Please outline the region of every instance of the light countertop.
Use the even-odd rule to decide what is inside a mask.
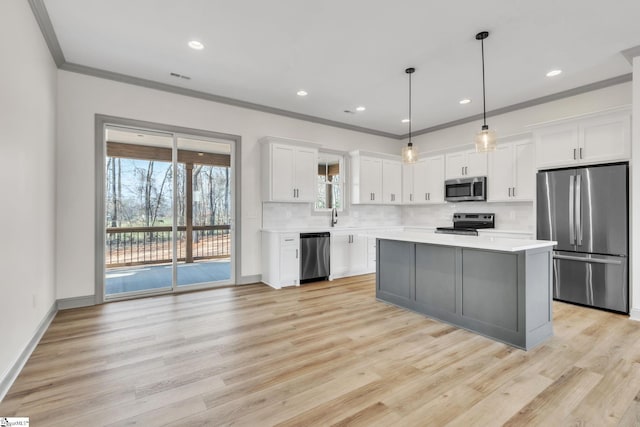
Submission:
[[[467,248],[480,249],[505,252],[515,252],[539,248],[552,247],[558,243],[554,241],[550,241],[526,239],[519,239],[483,236],[472,236],[445,234],[436,234],[427,232],[411,231],[396,231],[392,232],[369,232],[367,236],[383,239],[401,241]]]

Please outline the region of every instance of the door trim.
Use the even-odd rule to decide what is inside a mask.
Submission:
[[[233,188],[233,213],[232,217],[233,225],[233,258],[234,270],[233,275],[235,284],[241,283],[241,235],[242,229],[240,220],[241,216],[241,147],[242,139],[240,135],[229,134],[217,132],[120,117],[99,114],[95,114],[94,142],[95,148],[95,165],[94,169],[95,189],[94,212],[94,256],[95,270],[94,274],[95,290],[95,304],[101,304],[105,302],[104,295],[104,279],[105,275],[104,256],[104,247],[105,241],[103,225],[104,219],[104,165],[105,151],[104,130],[106,125],[112,125],[156,131],[215,139],[223,139],[232,142],[233,161],[232,168],[232,180],[235,184]],[[184,291],[196,289],[190,287]]]

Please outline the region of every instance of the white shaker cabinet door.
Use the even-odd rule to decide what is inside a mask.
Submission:
[[[578,156],[580,161],[589,163],[622,160],[626,160],[630,158],[631,135],[630,115],[613,114],[604,116],[581,122],[578,127],[580,144]]]
[[[294,199],[295,194],[294,189],[295,173],[294,168],[295,148],[291,146],[281,145],[274,144],[272,148],[272,163],[271,167],[272,181],[272,201],[290,201]]]
[[[394,160],[383,160],[382,167],[382,201],[386,204],[401,204],[402,200],[402,163]]]
[[[579,154],[578,149],[578,126],[574,123],[569,123],[552,126],[537,130],[534,137],[535,141],[535,152],[536,160],[535,165],[539,168],[559,167],[572,164],[576,162]]]
[[[317,150],[301,148],[297,148],[295,154],[295,175],[296,201],[305,202],[314,202],[316,194],[317,164]]]
[[[513,198],[517,200],[534,200],[535,194],[535,182],[534,155],[534,144],[528,141],[527,142],[517,143],[513,144],[514,158],[514,182],[512,194]]]
[[[489,153],[489,172],[487,181],[488,187],[487,201],[511,201],[514,184],[514,170],[515,166],[514,161],[513,146],[510,144],[499,144],[495,151]]]

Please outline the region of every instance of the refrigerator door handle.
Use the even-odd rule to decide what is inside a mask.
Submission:
[[[623,261],[619,260],[613,260],[594,258],[590,258],[578,257],[563,255],[553,255],[553,259],[558,259],[575,261],[591,263],[606,264],[621,265]]]
[[[575,244],[575,228],[574,221],[575,217],[574,212],[575,203],[574,192],[574,187],[575,175],[571,175],[569,178],[569,244]]]
[[[581,175],[577,174],[576,177],[576,184],[575,195],[576,199],[575,216],[577,245],[580,246],[582,245],[583,236],[581,220],[582,215],[581,196]]]

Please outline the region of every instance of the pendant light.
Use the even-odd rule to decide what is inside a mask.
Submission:
[[[412,128],[411,105],[411,75],[415,72],[415,68],[408,68],[404,71],[409,75],[409,138],[407,146],[402,148],[402,159],[404,163],[415,163],[418,158],[417,150],[413,147],[412,138]]]
[[[475,142],[476,152],[483,152],[492,151],[496,150],[496,136],[494,131],[491,131],[486,123],[486,106],[485,83],[484,49],[484,40],[489,37],[489,32],[483,31],[476,34],[476,40],[481,40],[482,58],[482,74],[483,96],[483,124],[481,130],[476,135]]]

